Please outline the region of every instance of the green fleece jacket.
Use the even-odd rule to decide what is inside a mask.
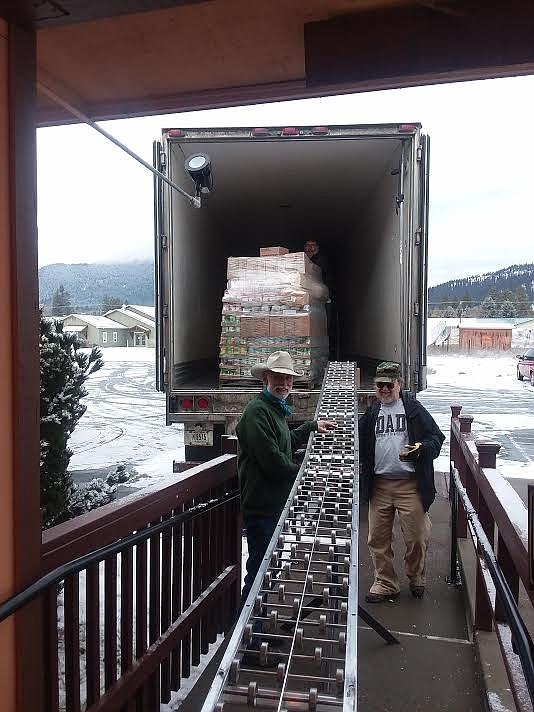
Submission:
[[[262,393],[248,403],[236,428],[239,443],[238,456],[238,469],[241,493],[241,507],[245,522],[254,517],[271,517],[280,515],[300,467],[292,461],[292,453],[306,442],[311,432],[317,430],[317,421],[310,421],[293,430],[289,429],[285,415],[280,405],[271,401]]]

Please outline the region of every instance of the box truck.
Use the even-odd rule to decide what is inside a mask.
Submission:
[[[217,455],[221,434],[232,433],[247,401],[258,392],[260,384],[225,385],[219,379],[222,298],[226,287],[228,258],[260,255],[261,246],[282,246],[299,253],[307,240],[316,240],[328,262],[328,282],[335,321],[333,348],[336,360],[356,361],[360,369],[359,405],[362,409],[373,391],[373,369],[382,359],[401,363],[405,387],[414,393],[426,387],[426,349],[429,141],[418,123],[398,124],[185,129],[166,129],[154,147],[154,166],[181,187],[193,184],[183,162],[194,153],[207,154],[211,161],[213,186],[199,210],[159,178],[155,178],[155,244],[157,351],[157,387],[166,394],[167,424],[184,423],[186,460],[200,461]],[[291,398],[293,423],[313,417],[320,387],[296,383]]]

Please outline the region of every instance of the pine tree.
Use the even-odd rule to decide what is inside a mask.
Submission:
[[[70,293],[64,289],[63,285],[60,285],[58,289],[55,290],[52,297],[52,307],[51,312],[53,316],[66,316],[71,310]]]
[[[43,528],[47,528],[70,518],[69,503],[73,490],[72,478],[67,469],[72,453],[67,445],[68,439],[87,408],[80,401],[87,393],[84,384],[88,377],[103,366],[101,351],[95,346],[89,354],[80,352],[76,335],[64,333],[61,322],[44,319],[41,314],[40,325],[40,439],[41,507]]]
[[[101,314],[104,314],[112,309],[121,308],[123,304],[122,300],[114,296],[110,296],[106,294],[102,299]]]
[[[514,301],[507,300],[503,302],[499,305],[498,316],[505,318],[512,318],[517,316],[517,309],[516,305]]]
[[[526,318],[534,316],[532,310],[529,300],[527,292],[524,286],[522,286],[516,289],[515,295],[515,299],[517,307],[517,317],[522,317]]]
[[[498,307],[494,299],[490,294],[484,300],[480,306],[481,317],[493,317],[497,316],[497,311]]]

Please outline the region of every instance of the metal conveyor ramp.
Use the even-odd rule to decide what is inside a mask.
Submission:
[[[245,709],[317,712],[351,712],[356,710],[358,526],[358,486],[355,478],[357,422],[356,364],[348,362],[330,363],[326,374],[315,418],[335,420],[338,429],[324,434],[314,433],[295,483],[249,597],[237,623],[210,691],[201,712],[239,712]]]

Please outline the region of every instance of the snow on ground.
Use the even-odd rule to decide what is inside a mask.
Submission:
[[[417,396],[434,417],[444,433],[448,435],[450,428],[451,404],[462,404],[462,413],[474,416],[472,431],[477,439],[496,440],[502,445],[497,460],[498,472],[510,482],[522,499],[526,501],[528,483],[534,483],[534,388],[526,381],[517,381],[516,368],[517,360],[515,354],[523,350],[519,348],[508,352],[487,351],[470,354],[456,352],[451,354],[433,354],[428,357],[428,388]],[[448,436],[436,465],[439,470],[448,472],[449,440]]]
[[[165,426],[165,396],[155,391],[155,350],[151,348],[115,348],[102,349],[105,366],[90,378],[86,385],[89,394],[84,400],[88,409],[68,442],[74,453],[69,466],[75,478],[88,479],[105,474],[123,463],[131,476],[128,486],[140,488],[177,477],[172,473],[172,461],[184,459],[183,430],[179,425]],[[430,411],[447,436],[450,425],[450,406],[454,403],[463,404],[463,412],[474,415],[473,431],[479,436],[499,440],[503,446],[499,455],[499,462],[506,465],[506,477],[534,480],[534,390],[528,382],[516,380],[516,354],[524,349],[518,347],[511,352],[482,352],[471,354],[454,353],[432,354],[428,356],[428,389],[419,395],[420,400]],[[438,469],[448,471],[448,437],[437,464]]]
[[[88,409],[69,440],[69,446],[73,452],[69,469],[73,474],[75,481],[86,480],[96,476],[103,476],[123,463],[130,474],[128,486],[141,487],[171,478],[173,460],[184,460],[183,433],[181,426],[165,426],[165,396],[155,390],[155,350],[150,348],[115,348],[102,349],[105,366],[89,378],[86,384],[88,394],[83,400]]]

